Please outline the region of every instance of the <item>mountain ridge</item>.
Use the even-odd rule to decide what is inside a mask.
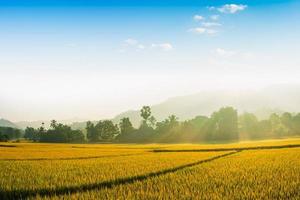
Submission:
[[[231,106],[237,109],[240,113],[247,112],[251,112],[257,115],[261,119],[266,119],[271,113],[293,112],[300,112],[300,106],[298,102],[300,102],[300,86],[295,86],[291,87],[289,86],[282,85],[278,86],[273,86],[260,90],[242,90],[232,91],[224,90],[204,91],[194,94],[169,98],[162,103],[151,106],[152,113],[155,118],[160,121],[168,117],[169,115],[174,114],[181,120],[185,120],[190,119],[198,115],[210,115],[215,111],[222,107]],[[126,117],[130,118],[134,126],[138,126],[141,120],[139,114],[139,110],[132,110],[121,113],[112,120],[117,123],[121,118]]]
[[[240,114],[244,112],[252,112],[260,119],[264,119],[268,118],[270,114],[275,113],[291,112],[292,113],[300,112],[300,89],[300,85],[275,85],[259,90],[208,90],[199,92],[194,94],[171,97],[162,102],[151,106],[152,115],[159,121],[163,120],[174,113],[181,121],[193,118],[200,115],[204,115],[208,116],[222,107],[231,106],[238,110]],[[121,118],[125,117],[129,117],[133,125],[136,127],[140,126],[141,119],[139,110],[128,110],[117,115],[111,119],[115,123],[119,123]],[[42,122],[44,122],[46,129],[50,124],[50,120],[40,120],[36,121],[30,122],[25,121],[19,122],[11,122],[11,126],[18,127],[24,129],[28,126],[36,128],[40,127]],[[73,120],[58,120],[58,122],[68,124],[75,129],[81,129],[85,128],[86,120],[77,121]],[[91,121],[96,122],[96,119]]]
[[[8,127],[15,128],[19,128],[16,124],[6,119],[2,118],[0,120],[0,127]]]

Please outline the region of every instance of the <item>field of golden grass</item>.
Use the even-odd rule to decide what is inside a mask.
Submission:
[[[225,144],[151,144],[147,145],[97,144],[51,144],[29,143],[0,143],[0,199],[112,199],[300,199],[300,139],[286,139],[284,140],[273,140]]]

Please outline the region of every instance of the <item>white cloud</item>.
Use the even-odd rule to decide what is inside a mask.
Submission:
[[[233,4],[226,4],[219,8],[217,8],[218,11],[222,13],[228,13],[233,14],[237,12],[242,11],[247,8],[247,5],[245,5],[239,4],[241,5]]]
[[[206,29],[206,33],[209,35],[214,35],[219,31],[212,29]]]
[[[139,42],[137,40],[130,38],[129,38],[124,41],[126,45],[130,46],[134,46],[138,45]]]
[[[207,16],[208,19],[212,20],[210,21],[204,19],[207,18],[202,16],[200,15],[194,15],[194,17],[193,17],[195,21],[202,21],[200,26],[199,27],[195,27],[188,30],[188,32],[191,32],[197,34],[210,35],[214,35],[219,32],[216,28],[223,25],[222,24],[215,22],[219,19],[219,15],[215,15]],[[210,10],[214,10],[218,8],[215,7],[206,7]]]
[[[137,40],[135,39],[129,38],[125,40],[124,41],[122,47],[119,51],[121,53],[123,53],[127,51],[127,50],[131,50],[140,51],[150,49],[155,49],[153,48],[164,51],[169,51],[173,49],[173,48],[172,44],[168,43],[153,43],[150,45],[146,45],[141,43]]]
[[[199,15],[194,15],[194,17],[193,17],[195,21],[200,21],[204,20],[204,17]]]
[[[206,28],[200,27],[195,28],[189,29],[189,32],[194,32],[195,33],[202,34],[206,32]]]
[[[213,35],[217,33],[218,32],[217,30],[201,27],[195,27],[197,28],[192,28],[187,31],[190,32],[197,34],[202,34]]]
[[[233,59],[243,59],[250,60],[256,57],[255,56],[253,53],[249,52],[235,51],[226,49],[226,50],[222,48],[218,48],[212,51],[212,52],[215,56],[220,57],[226,59],[232,58]]]
[[[211,11],[215,10],[217,8],[213,6],[208,6],[207,9]]]
[[[211,20],[216,21],[219,19],[219,15],[211,15],[210,18]]]
[[[141,44],[140,44],[136,46],[138,47],[136,48],[141,49],[145,49],[145,46]]]
[[[159,44],[152,44],[151,47],[154,48],[159,49],[165,51],[169,51],[173,49],[173,48],[172,44],[168,43],[161,43]]]
[[[125,40],[124,39],[123,45],[121,46],[123,46],[121,50],[118,51],[122,53],[126,52],[126,50],[131,49],[135,49],[133,50],[139,51],[144,50],[146,48],[145,45],[141,44],[138,40],[130,38],[129,38]]]
[[[237,52],[229,50],[226,50],[222,48],[218,48],[216,49],[212,52],[218,56],[225,58],[231,57],[237,54]]]
[[[221,26],[221,24],[220,23],[212,22],[204,22],[203,21],[202,26],[207,27]]]

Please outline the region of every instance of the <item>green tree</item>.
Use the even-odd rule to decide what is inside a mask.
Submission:
[[[97,131],[93,123],[89,121],[86,123],[87,139],[92,142],[96,142],[99,141],[100,137],[100,135]]]
[[[0,127],[0,131],[2,134],[2,138],[9,140],[15,139],[19,139],[21,136],[21,131],[18,129],[10,127]]]
[[[223,107],[225,108],[221,108],[218,112],[214,112],[211,117],[209,126],[208,135],[208,139],[213,140],[220,141],[237,140],[238,138],[238,117],[237,112],[234,108],[230,107]]]
[[[292,122],[293,126],[292,124],[293,134],[296,135],[300,135],[300,113],[299,113],[293,117]]]
[[[125,117],[121,119],[119,125],[120,130],[120,134],[115,137],[115,140],[119,142],[136,142],[137,140],[136,130],[133,126],[129,118],[127,117]]]
[[[161,122],[158,122],[155,130],[160,141],[165,142],[171,141],[173,142],[178,141],[179,128],[178,130],[179,123],[178,118],[174,115],[172,115],[168,117],[168,118]]]
[[[83,142],[84,140],[84,134],[79,130],[72,130],[70,126],[62,124],[63,123],[58,123],[54,120],[51,121],[50,129],[42,131],[41,130],[40,137],[40,141],[43,142],[65,142],[63,143]]]
[[[153,128],[155,128],[156,124],[156,120],[154,116],[150,116],[148,120],[149,122],[149,126]]]
[[[57,127],[57,121],[55,120],[51,120],[50,127],[54,129]]]
[[[2,142],[6,142],[10,139],[9,138],[7,134],[3,134],[0,130],[0,141]]]
[[[271,113],[269,120],[271,124],[271,128],[273,136],[277,137],[281,137],[287,135],[289,130],[288,129],[282,122],[280,116],[278,114],[274,113],[272,115]]]
[[[124,135],[132,133],[134,131],[134,127],[133,127],[131,122],[129,118],[127,117],[123,117],[125,118],[122,118],[119,124],[120,130],[120,134]]]
[[[148,120],[151,115],[151,108],[148,106],[143,106],[141,110],[140,111],[140,115],[143,119],[143,124],[146,125],[147,125]]]
[[[239,118],[239,126],[240,136],[244,139],[253,139],[258,138],[263,136],[259,130],[259,125],[257,117],[254,114],[250,113],[243,113]]]
[[[287,131],[288,136],[289,135],[293,134],[293,117],[291,113],[287,112],[283,113],[280,117],[280,120],[282,124],[286,127]]]
[[[68,142],[74,142],[78,143],[76,142],[80,143],[85,141],[85,137],[81,130],[71,130],[68,135]]]
[[[266,119],[267,120],[262,120],[258,122],[258,128],[261,136],[265,138],[271,138],[273,137],[272,130],[272,126],[270,120]]]
[[[37,132],[34,128],[30,127],[26,127],[25,131],[24,138],[31,140],[35,140],[34,141],[38,139],[37,136]]]
[[[99,121],[95,126],[96,129],[98,134],[99,134],[101,139],[104,140],[112,140],[115,136],[119,134],[119,130],[117,125],[113,124],[114,123],[110,120],[102,120],[104,121]]]

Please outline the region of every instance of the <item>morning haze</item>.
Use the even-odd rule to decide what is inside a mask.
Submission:
[[[125,200],[138,199],[142,200],[157,199],[209,199],[213,200],[228,199],[283,199],[300,200],[300,194],[300,44],[300,1],[294,0],[77,0],[0,0],[0,199],[93,199]]]
[[[211,5],[192,6],[188,4],[182,7],[150,7],[144,6],[127,8],[111,6],[107,8],[99,5],[95,7],[72,7],[64,10],[59,6],[5,6],[1,7],[0,66],[1,117],[14,121],[29,121],[57,119],[62,120],[77,118],[84,120],[89,119],[95,120],[113,117],[126,110],[137,109],[144,105],[154,105],[173,97],[193,94],[209,90],[261,90],[269,86],[281,84],[299,85],[299,43],[300,28],[298,24],[299,13],[297,9],[298,1],[285,2],[271,4],[245,2],[245,7],[227,7],[221,10],[223,4]]]

